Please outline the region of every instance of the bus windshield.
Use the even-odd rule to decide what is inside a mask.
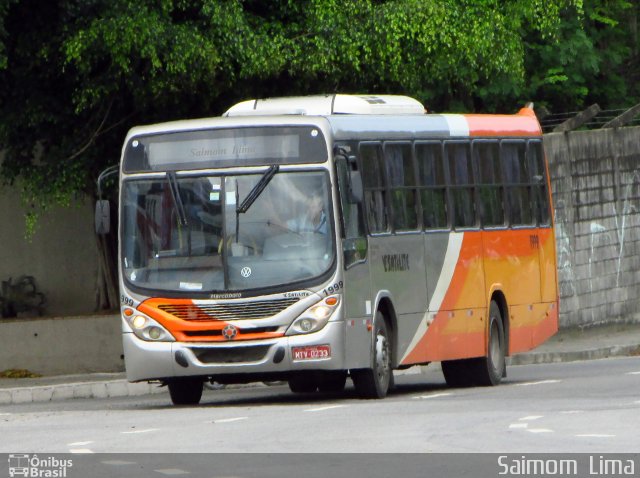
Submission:
[[[274,288],[322,276],[334,264],[335,250],[328,175],[327,171],[281,172],[270,169],[271,177],[265,182],[265,171],[252,174],[177,176],[174,172],[162,177],[128,180],[123,183],[122,200],[122,268],[124,277],[129,286],[158,291],[199,293],[238,292],[255,289]],[[241,208],[248,195],[255,196],[248,207]]]

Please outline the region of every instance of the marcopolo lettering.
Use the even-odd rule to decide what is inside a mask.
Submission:
[[[382,259],[385,272],[407,271],[410,269],[409,262],[409,254],[390,254],[388,255],[383,255]]]

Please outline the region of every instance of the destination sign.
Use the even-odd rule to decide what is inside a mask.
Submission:
[[[230,138],[208,139],[174,142],[150,143],[148,160],[151,167],[170,164],[192,164],[201,161],[220,161],[231,160],[243,162],[263,158],[275,158],[286,159],[299,157],[299,135],[280,135],[276,136],[254,136],[239,138]]]
[[[326,143],[323,135],[318,128],[311,126],[249,127],[187,131],[149,135],[143,135],[131,138],[124,149],[124,172],[169,171],[207,169],[246,166],[257,166],[277,164],[312,163],[325,162],[328,156]]]

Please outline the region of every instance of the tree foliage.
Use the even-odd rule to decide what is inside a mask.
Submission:
[[[639,7],[628,0],[569,0],[81,0],[0,0],[0,148],[5,154],[0,171],[3,181],[20,185],[32,219],[51,204],[69,204],[76,195],[95,195],[95,180],[102,169],[117,162],[125,132],[132,125],[180,118],[218,115],[235,102],[244,98],[327,92],[381,92],[409,94],[421,100],[432,110],[514,111],[524,100],[542,101],[554,109],[578,107],[595,99],[604,104],[629,106],[629,99],[639,100],[637,16]]]
[[[583,15],[577,15],[570,9],[563,12],[558,32],[558,42],[550,44],[531,31],[525,35],[527,84],[523,91],[528,97],[538,99],[553,111],[570,111],[582,108],[596,102],[606,108],[626,108],[640,102],[640,65],[638,27],[640,4],[625,0],[585,0]]]

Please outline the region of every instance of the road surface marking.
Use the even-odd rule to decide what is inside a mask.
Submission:
[[[584,413],[584,411],[580,410],[568,410],[570,411],[565,411],[559,412],[562,414],[575,414]]]
[[[107,460],[105,461],[101,461],[102,464],[114,466],[133,465],[137,464],[135,462],[119,460]]]
[[[94,443],[93,441],[84,441],[82,442],[76,442],[67,444],[67,446],[71,446],[69,447],[76,446],[85,446],[89,444]]]
[[[617,435],[605,434],[579,434],[574,436],[577,436],[575,437],[595,438],[611,438],[616,436]]]
[[[510,424],[509,427],[511,429],[525,429],[528,427],[528,423],[512,423],[514,424]]]
[[[92,450],[84,448],[80,448],[76,449],[69,449],[69,453],[76,454],[91,454],[96,453],[92,451]]]
[[[627,375],[640,375],[640,371],[636,371],[634,372],[628,372]]]
[[[526,416],[519,419],[519,421],[529,421],[536,420],[544,417],[542,416],[537,415],[534,415],[530,416]]]
[[[305,412],[317,412],[340,408],[346,407],[346,405],[332,405],[330,406],[326,406],[317,408],[307,409],[303,411]]]
[[[553,433],[553,430],[549,429],[542,428],[539,428],[535,429],[527,429],[526,431],[533,433]]]
[[[162,469],[158,470],[154,470],[155,472],[160,473],[166,475],[181,475],[190,474],[190,472],[184,470],[178,469]]]
[[[542,380],[544,381],[528,382],[514,384],[517,386],[528,386],[546,384],[559,383],[562,381],[560,380]]]
[[[160,430],[159,429],[155,429],[151,428],[153,429],[148,429],[136,430],[120,432],[123,434],[138,434],[151,432],[156,431]]]
[[[415,396],[412,398],[417,399],[427,399],[438,398],[454,395],[451,393],[438,393],[440,394],[426,395]]]
[[[214,420],[210,422],[205,422],[208,423],[215,423],[213,424],[222,423],[229,423],[244,420],[249,418],[247,417],[234,417],[236,418],[232,418],[224,419]]]
[[[10,413],[0,413],[0,416],[9,416],[12,414]]]

